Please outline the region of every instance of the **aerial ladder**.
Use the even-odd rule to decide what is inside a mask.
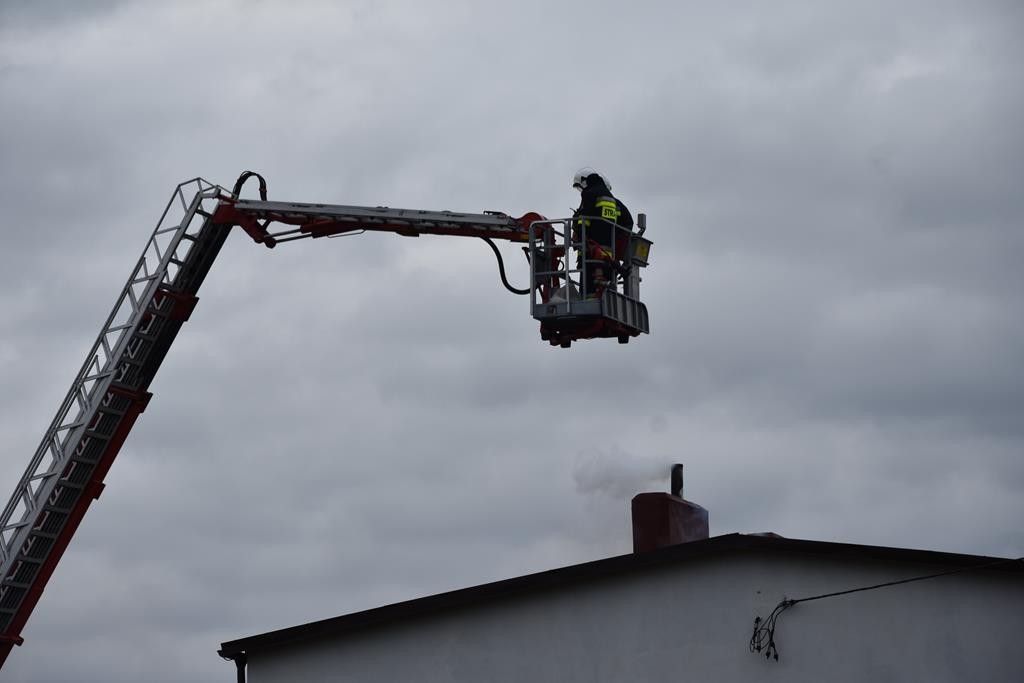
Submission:
[[[481,238],[488,242],[496,255],[503,284],[517,294],[529,295],[531,315],[540,322],[541,339],[563,348],[580,339],[615,337],[621,343],[649,330],[648,314],[639,297],[639,269],[646,266],[651,242],[643,237],[646,217],[638,215],[638,231],[620,230],[612,248],[616,278],[596,291],[586,291],[587,269],[597,264],[582,216],[550,220],[533,212],[516,219],[501,212],[468,213],[267,201],[266,181],[256,173],[245,172],[230,191],[197,177],[178,185],[65,398],[0,517],[0,667],[22,638],[21,631],[92,501],[102,494],[105,476],[136,421],[150,401],[149,386],[180,329],[196,306],[198,291],[233,226],[238,226],[257,242],[271,248],[289,241],[380,231],[407,236],[445,235]],[[493,240],[521,243],[530,265],[530,287],[518,290],[507,282],[502,257]],[[258,180],[260,200],[241,200],[241,188],[250,177]]]

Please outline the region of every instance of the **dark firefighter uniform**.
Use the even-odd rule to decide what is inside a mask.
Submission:
[[[581,192],[581,202],[574,216],[585,217],[578,221],[574,239],[580,239],[579,224],[586,228],[587,243],[584,247],[587,263],[586,281],[583,285],[585,296],[596,294],[604,287],[614,287],[615,273],[625,256],[626,242],[626,231],[631,231],[634,224],[632,216],[626,206],[612,195],[603,178],[597,172],[586,176]],[[589,217],[599,218],[604,220],[593,220]]]

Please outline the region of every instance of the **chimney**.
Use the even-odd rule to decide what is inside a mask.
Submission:
[[[671,471],[671,493],[659,493],[655,492],[638,494],[632,500],[633,541],[634,553],[644,552],[672,545],[709,538],[709,519],[707,510],[696,504],[683,499],[683,464],[674,464]]]

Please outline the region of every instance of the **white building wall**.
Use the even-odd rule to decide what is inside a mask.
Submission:
[[[942,571],[943,567],[873,562],[745,554],[684,562],[674,566],[536,594],[511,602],[492,603],[348,635],[249,653],[250,683],[418,681],[425,682],[592,682],[681,680],[686,682],[773,681],[930,681],[983,681],[1024,682],[1024,659],[1018,642],[1024,630],[1024,582],[1019,574],[962,574],[796,605],[779,619],[776,637],[781,661],[768,661],[747,651],[755,615],[765,617],[783,597],[797,598]]]

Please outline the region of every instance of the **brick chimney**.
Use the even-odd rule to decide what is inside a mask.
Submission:
[[[659,493],[655,492],[638,494],[632,500],[633,541],[634,553],[644,552],[672,545],[709,538],[709,517],[706,509],[682,498],[683,479],[682,475],[683,464],[674,464],[671,473],[671,493]]]

